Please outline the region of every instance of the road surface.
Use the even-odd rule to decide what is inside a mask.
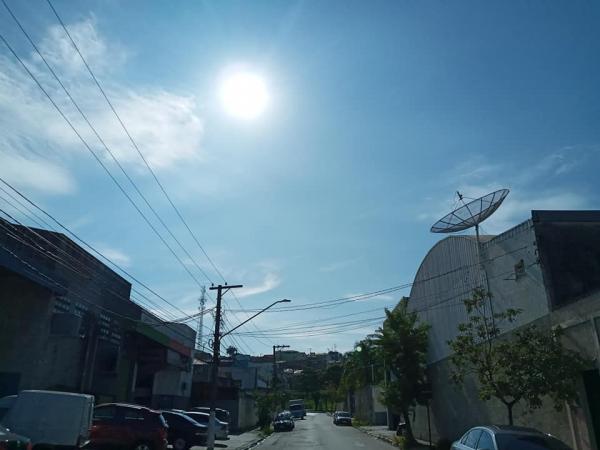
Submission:
[[[274,433],[256,448],[262,450],[304,450],[308,449],[329,450],[392,450],[397,448],[357,430],[350,426],[334,426],[330,415],[319,413],[309,413],[305,420],[297,420],[294,431]]]

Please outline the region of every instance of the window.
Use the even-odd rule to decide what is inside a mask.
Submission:
[[[469,447],[475,449],[476,447],[477,442],[482,431],[478,429],[473,429],[468,432],[461,441],[464,445]]]
[[[109,420],[114,419],[114,418],[116,414],[116,407],[112,406],[105,406],[101,407],[96,407],[94,410],[94,420]]]
[[[487,431],[482,431],[482,433],[480,437],[477,445],[477,449],[480,450],[494,450],[495,448],[492,437]]]
[[[144,415],[141,410],[129,408],[124,409],[124,419],[127,420],[144,420]]]

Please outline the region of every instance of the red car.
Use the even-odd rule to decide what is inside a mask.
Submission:
[[[89,447],[94,449],[119,448],[130,450],[166,450],[168,426],[160,412],[141,406],[126,404],[112,403],[95,406]]]

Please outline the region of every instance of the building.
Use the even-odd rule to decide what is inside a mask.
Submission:
[[[250,357],[246,355],[235,355],[241,358],[241,362],[236,364],[235,360],[225,359],[220,361],[217,385],[217,398],[216,407],[228,410],[230,414],[229,426],[232,432],[249,429],[255,426],[258,420],[255,397],[260,382],[257,376],[257,369],[248,366]],[[211,380],[212,365],[210,361],[202,361],[196,360],[194,364],[191,400],[191,406],[209,406],[210,393],[213,386]]]
[[[195,332],[186,325],[165,323],[130,299],[131,284],[63,234],[40,229],[24,227],[0,219],[0,351],[0,396],[12,394],[24,389],[48,389],[95,394],[97,403],[109,401],[130,401],[152,406],[186,406],[190,395],[191,361]]]
[[[431,422],[434,440],[438,438],[454,439],[471,426],[484,423],[506,423],[506,410],[503,404],[493,399],[485,403],[478,398],[476,380],[467,378],[461,389],[450,383],[451,351],[447,343],[457,335],[457,324],[468,321],[463,301],[471,295],[476,287],[491,292],[494,312],[510,308],[520,308],[523,312],[513,324],[503,324],[502,331],[507,337],[520,327],[534,323],[542,328],[560,325],[565,329],[565,345],[580,352],[595,363],[582,374],[578,383],[580,402],[566,406],[563,411],[555,411],[549,401],[542,408],[529,413],[519,405],[514,407],[515,424],[534,427],[552,433],[579,450],[598,448],[600,428],[600,378],[597,367],[600,362],[598,324],[600,317],[600,211],[532,211],[532,218],[499,235],[481,237],[480,249],[474,236],[449,236],[435,244],[424,258],[415,277],[409,300],[409,308],[417,312],[421,320],[431,324],[427,359],[429,376],[432,383]],[[427,438],[427,423],[425,407],[418,406],[413,429],[417,437]]]

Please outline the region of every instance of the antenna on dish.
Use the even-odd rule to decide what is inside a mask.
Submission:
[[[509,189],[501,189],[470,201],[469,203],[464,203],[464,197],[460,192],[456,192],[459,198],[459,200],[463,202],[462,206],[454,210],[433,224],[430,231],[434,233],[451,233],[461,231],[475,226],[475,228],[478,244],[479,242],[479,225],[496,211],[509,193]]]
[[[479,225],[496,211],[509,193],[509,189],[501,189],[465,203],[464,197],[458,190],[456,193],[459,199],[464,205],[454,210],[433,224],[431,228],[431,232],[436,233],[453,233],[475,227],[477,243],[477,256],[479,265],[483,273],[488,294],[490,291],[489,280],[481,257],[480,244]],[[493,306],[491,296],[489,296],[490,309],[493,324],[494,321]]]

